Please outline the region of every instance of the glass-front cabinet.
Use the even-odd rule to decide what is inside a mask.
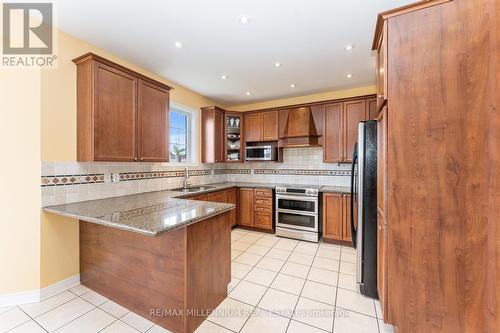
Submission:
[[[226,162],[243,162],[244,158],[243,153],[243,144],[244,140],[242,140],[243,136],[242,124],[243,118],[241,114],[229,113],[225,113],[225,154]]]

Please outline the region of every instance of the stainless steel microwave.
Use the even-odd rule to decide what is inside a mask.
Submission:
[[[277,158],[277,148],[271,145],[265,145],[263,146],[247,146],[245,152],[245,159],[248,161],[275,161]]]

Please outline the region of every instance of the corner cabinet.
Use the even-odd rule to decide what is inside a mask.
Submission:
[[[221,163],[225,161],[224,158],[224,110],[215,106],[211,107],[202,108],[202,122],[201,126],[202,138],[202,163]]]
[[[89,53],[72,60],[77,66],[77,161],[168,161],[168,128],[169,92],[172,88],[168,86],[94,54]]]

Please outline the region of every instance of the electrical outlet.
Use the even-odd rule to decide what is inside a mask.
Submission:
[[[112,173],[111,176],[111,181],[114,182],[119,182],[120,178],[119,173]]]

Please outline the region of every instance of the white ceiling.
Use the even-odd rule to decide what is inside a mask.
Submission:
[[[377,13],[416,1],[413,0],[162,0],[57,0],[56,4],[57,24],[63,30],[223,104],[231,105],[374,84],[375,60],[370,51]],[[247,16],[251,21],[247,24],[240,24],[240,16]],[[354,49],[348,52],[343,49],[348,44],[354,45]],[[175,41],[182,41],[183,48],[175,48]],[[276,60],[282,64],[278,69],[274,65]],[[228,75],[228,80],[222,80],[220,75]],[[348,73],[352,73],[352,79],[345,78]],[[291,82],[295,84],[295,88],[290,87]]]

